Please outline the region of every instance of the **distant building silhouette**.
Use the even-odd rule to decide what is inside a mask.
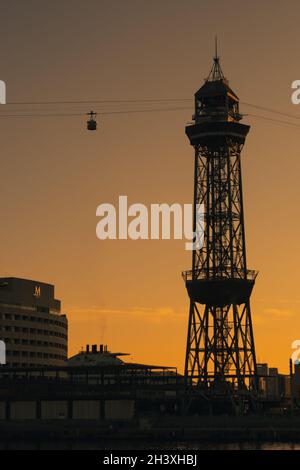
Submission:
[[[108,350],[107,345],[100,344],[99,350],[95,343],[94,345],[87,345],[85,351],[81,351],[77,354],[73,356],[68,359],[68,364],[72,366],[111,366],[124,364],[124,362],[118,357],[123,356],[128,356],[128,353],[116,352],[114,353]]]
[[[279,400],[283,398],[290,398],[291,394],[290,381],[290,376],[278,372],[278,368],[273,367],[269,367],[267,363],[263,363],[261,364],[257,364],[257,371],[259,382],[259,388],[260,394],[262,398],[270,398]]]

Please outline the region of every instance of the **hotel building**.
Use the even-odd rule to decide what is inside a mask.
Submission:
[[[8,367],[15,367],[58,366],[64,365],[67,360],[68,326],[66,315],[61,313],[61,304],[54,296],[54,286],[46,283],[12,277],[0,278],[0,340],[4,341],[6,349],[6,363]]]

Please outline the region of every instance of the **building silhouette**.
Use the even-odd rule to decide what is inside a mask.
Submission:
[[[0,340],[4,341],[6,348],[6,367],[15,367],[58,366],[65,364],[67,359],[68,341],[68,324],[66,315],[61,313],[61,304],[54,296],[54,286],[42,282],[12,277],[0,278]]]

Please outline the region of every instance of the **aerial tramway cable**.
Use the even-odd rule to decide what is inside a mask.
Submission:
[[[151,99],[128,99],[78,100],[45,101],[11,102],[7,103],[4,107],[0,106],[0,119],[21,118],[21,119],[32,118],[70,117],[89,116],[87,123],[88,130],[96,130],[97,126],[96,118],[97,114],[100,116],[108,115],[123,114],[148,113],[192,110],[190,106],[178,106],[185,103],[193,103],[193,99],[183,98],[155,98]],[[291,114],[278,110],[247,102],[239,102],[245,106],[254,108],[274,115],[274,114],[286,117],[290,119],[299,120],[300,115]],[[96,104],[101,105],[101,109],[97,111],[85,112],[80,112],[66,111],[65,107],[71,105],[86,105],[89,104]],[[242,114],[246,116],[295,127],[300,127],[300,125],[293,122],[273,118],[268,116],[257,114]],[[62,112],[48,112],[48,106],[63,106]],[[125,109],[115,109],[114,105],[126,105]],[[27,106],[38,106],[34,109],[26,109]],[[161,107],[163,103],[169,105],[173,104],[177,106],[169,106]],[[11,109],[14,106],[25,107],[20,109]],[[6,113],[7,106],[10,107],[10,112]],[[45,113],[41,106],[46,106]],[[129,108],[130,105],[134,105],[134,108]]]

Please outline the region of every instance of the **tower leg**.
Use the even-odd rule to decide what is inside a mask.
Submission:
[[[201,305],[191,300],[190,307],[185,368],[186,386],[197,385],[199,389],[205,390],[208,394],[226,394],[230,391],[236,393],[245,392],[256,389],[257,385],[256,379],[257,375],[250,305],[249,301],[244,304],[238,305],[234,303],[222,306]]]

